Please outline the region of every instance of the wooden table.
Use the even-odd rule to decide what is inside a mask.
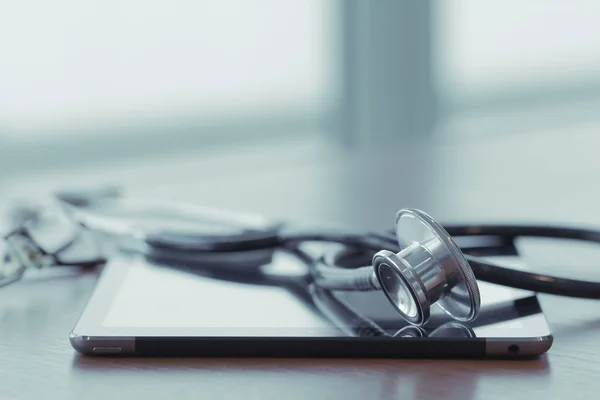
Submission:
[[[17,193],[30,196],[47,191],[57,186],[114,182],[129,186],[132,194],[197,201],[311,224],[383,229],[391,227],[396,210],[404,206],[419,207],[442,221],[556,222],[600,226],[600,167],[598,126],[583,126],[539,134],[470,139],[438,138],[415,144],[399,144],[383,149],[346,150],[318,143],[297,143],[292,146],[256,144],[237,154],[199,152],[144,161],[46,172],[26,177],[3,179],[2,206]],[[468,399],[597,398],[600,388],[600,309],[597,302],[540,295],[542,305],[557,339],[546,357],[530,361],[266,359],[94,359],[77,356],[66,339],[94,287],[97,275],[68,269],[31,275],[19,283],[0,290],[0,399],[64,398],[149,398],[333,399],[416,398]],[[541,255],[537,260],[548,269],[568,265],[576,276],[600,279],[599,252],[584,246],[573,251],[559,251],[547,256],[534,249],[524,253]]]

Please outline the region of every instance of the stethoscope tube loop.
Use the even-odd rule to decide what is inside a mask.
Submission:
[[[391,290],[397,293],[389,300],[399,304],[412,296],[413,309],[423,310],[435,303],[459,320],[468,321],[476,316],[479,305],[479,295],[475,279],[529,291],[581,298],[600,299],[600,283],[549,276],[505,267],[478,257],[471,247],[458,247],[464,238],[494,239],[486,247],[487,255],[502,254],[514,246],[515,239],[529,237],[578,240],[600,244],[600,231],[582,228],[542,226],[474,225],[441,225],[420,210],[404,209],[397,214],[396,232],[375,233],[328,231],[297,231],[279,223],[272,223],[261,217],[177,203],[166,203],[122,198],[116,191],[80,193],[61,193],[54,199],[63,204],[53,208],[60,213],[54,215],[48,207],[23,206],[13,214],[13,222],[18,226],[25,225],[27,235],[13,235],[5,240],[7,246],[12,246],[10,255],[23,255],[18,250],[32,249],[61,265],[80,265],[101,263],[108,257],[97,244],[97,236],[104,235],[121,244],[121,249],[130,250],[127,239],[138,240],[136,249],[150,258],[159,260],[164,264],[171,262],[221,270],[233,274],[245,270],[260,273],[260,264],[271,262],[273,253],[279,249],[295,250],[307,242],[324,242],[342,245],[345,250],[326,254],[308,263],[312,280],[316,285],[329,290],[364,291],[381,290],[389,297]],[[119,219],[124,215],[141,213],[188,221],[195,225],[221,223],[225,230],[215,233],[212,229],[184,231],[164,229],[143,229]],[[344,267],[340,260],[354,251],[370,257],[363,263],[352,268]],[[112,219],[94,215],[97,210],[117,211],[117,217]],[[16,256],[11,256],[9,266],[4,271],[20,271],[15,265]],[[420,324],[426,321],[425,312],[412,318]],[[60,225],[64,230],[54,232],[45,225]],[[412,222],[416,230],[401,231],[400,227],[410,227]],[[15,239],[29,239],[25,245]],[[78,250],[92,249],[86,253]]]
[[[578,298],[595,299],[600,299],[600,282],[595,282],[565,278],[509,268],[466,253],[465,255],[477,279],[487,282],[510,287],[542,293]],[[445,227],[449,234],[455,237],[482,236],[498,237],[506,241],[514,241],[519,238],[541,238],[575,240],[600,244],[600,231],[591,229],[553,226],[517,226],[487,225],[471,226],[449,225]]]

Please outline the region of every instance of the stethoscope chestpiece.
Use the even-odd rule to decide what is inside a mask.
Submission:
[[[395,308],[409,323],[418,326],[425,324],[430,318],[430,306],[437,305],[456,321],[467,322],[475,320],[480,308],[480,295],[476,279],[467,261],[459,248],[441,225],[424,212],[414,209],[402,209],[396,215],[396,234],[401,250],[398,254],[384,249],[373,256],[373,265],[375,274],[384,293]]]

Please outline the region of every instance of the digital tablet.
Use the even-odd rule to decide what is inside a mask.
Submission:
[[[333,292],[311,285],[305,274],[306,267],[291,254],[275,254],[273,262],[263,268],[242,273],[226,272],[215,273],[219,268],[174,267],[154,263],[138,255],[123,255],[115,257],[105,265],[98,283],[83,313],[69,336],[74,349],[87,356],[299,357],[384,357],[388,358],[421,357],[433,358],[456,357],[533,357],[545,353],[552,345],[553,337],[535,293],[479,282],[481,294],[481,311],[476,320],[468,324],[453,321],[434,306],[429,322],[421,327],[411,326],[400,317],[381,292]]]

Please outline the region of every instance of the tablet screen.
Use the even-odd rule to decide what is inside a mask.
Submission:
[[[234,276],[214,278],[204,271],[184,270],[153,264],[141,257],[116,257],[106,266],[96,290],[78,326],[90,335],[159,336],[326,336],[360,336],[362,331],[371,334],[375,331],[382,335],[398,336],[398,332],[414,332],[413,328],[400,317],[381,292],[332,292],[298,283],[297,272],[302,269],[302,264],[290,255],[282,254],[275,257],[274,263],[280,271],[294,271],[289,275],[278,273],[278,279],[267,282],[247,282]],[[420,335],[428,336],[433,332],[439,333],[451,322],[449,333],[456,332],[457,326],[474,337],[538,337],[551,334],[535,294],[530,292],[479,282],[481,294],[481,313],[473,323],[458,325],[439,309],[433,306],[430,322],[423,326]]]

